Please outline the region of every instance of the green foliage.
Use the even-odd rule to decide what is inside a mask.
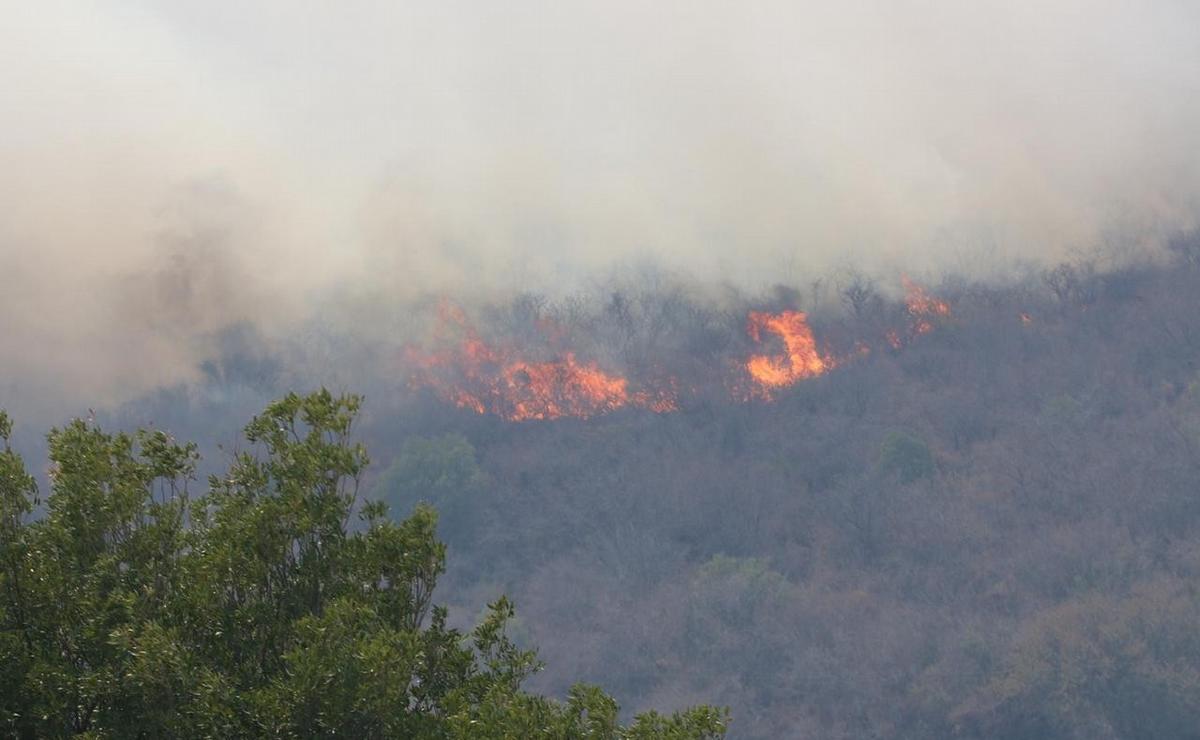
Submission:
[[[887,434],[880,448],[879,462],[880,468],[884,473],[896,475],[902,483],[908,483],[928,477],[933,474],[935,466],[932,454],[927,444],[917,436],[904,431],[892,431]]]
[[[781,574],[771,569],[766,561],[758,558],[738,558],[718,554],[699,569],[695,588],[697,592],[711,591],[751,608],[764,601],[778,597],[788,586],[786,578]]]
[[[1084,413],[1084,407],[1076,398],[1067,394],[1060,394],[1048,400],[1045,404],[1042,411],[1044,418],[1052,422],[1068,426],[1077,425]]]
[[[740,558],[718,555],[699,568],[691,587],[684,638],[688,655],[709,665],[708,674],[718,677],[733,669],[748,687],[765,696],[776,691],[778,674],[788,661],[787,653],[766,627],[765,621],[785,603],[792,590],[791,585],[783,575],[771,569],[766,561],[758,558]],[[748,630],[758,635],[755,643],[749,647],[738,636]]]
[[[0,659],[0,734],[17,737],[309,737],[320,736],[444,738],[705,738],[722,736],[726,713],[705,707],[665,717],[650,713],[622,727],[615,702],[597,688],[578,686],[564,704],[523,692],[521,683],[541,667],[534,652],[518,649],[505,634],[514,607],[501,598],[470,636],[448,627],[446,610],[432,606],[432,592],[445,564],[445,548],[435,537],[437,514],[421,504],[402,523],[388,520],[384,504],[358,502],[359,482],[368,460],[364,449],[349,440],[360,399],[319,392],[304,396],[292,394],[268,406],[244,431],[252,449],[236,456],[226,475],[213,477],[204,496],[189,496],[197,459],[195,448],[161,433],[113,434],[79,420],[49,434],[51,492],[46,517],[30,522],[38,488],[8,444],[11,423],[0,411]],[[436,486],[466,485],[478,477],[472,452],[462,439],[413,443],[400,470],[412,486],[418,471]],[[366,526],[352,532],[347,523],[356,509]]]
[[[436,507],[442,515],[444,524],[447,517],[453,520],[462,520],[472,507],[472,494],[478,492],[484,481],[484,475],[477,463],[475,449],[462,434],[452,433],[434,437],[411,436],[405,440],[398,455],[373,488],[373,494],[397,511],[407,511],[420,502],[426,502]]]

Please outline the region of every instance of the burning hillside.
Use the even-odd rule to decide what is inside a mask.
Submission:
[[[790,386],[801,380],[817,376],[835,366],[834,360],[819,351],[811,329],[803,312],[787,310],[777,314],[753,311],[749,314],[746,331],[755,343],[763,342],[763,334],[773,334],[779,337],[783,344],[783,353],[753,355],[745,362],[745,368],[754,384],[750,396],[770,401],[772,391]]]
[[[933,330],[935,321],[950,316],[950,305],[942,300],[929,296],[923,288],[905,277],[901,278],[906,293],[905,304],[912,321],[911,329],[914,335],[926,334]]]
[[[586,418],[627,406],[647,409],[660,413],[677,409],[674,391],[670,386],[659,390],[632,390],[627,378],[602,370],[595,362],[580,362],[570,350],[548,360],[534,360],[514,346],[494,346],[484,341],[459,307],[443,300],[438,309],[438,325],[435,336],[444,348],[432,353],[409,349],[406,356],[415,369],[410,382],[417,387],[428,387],[445,400],[480,414],[491,413],[512,421],[545,420],[567,417]]]
[[[517,341],[485,341],[460,307],[444,300],[439,304],[429,349],[410,346],[405,353],[411,388],[427,388],[445,401],[480,414],[491,414],[513,421],[589,418],[627,407],[665,413],[679,410],[681,381],[673,374],[633,381],[610,368],[602,368],[598,361],[581,359],[579,349],[562,347],[570,336],[559,328],[538,321],[537,328],[553,348],[527,346]],[[776,312],[749,311],[745,331],[755,350],[743,359],[731,360],[711,373],[731,373],[721,382],[736,400],[772,402],[780,391],[802,381],[825,374],[850,358],[838,359],[817,340],[804,312],[789,309]],[[900,331],[910,338],[932,332],[936,321],[949,315],[949,305],[905,278],[907,327],[887,330],[885,338],[895,350],[904,346]],[[870,345],[859,339],[854,356],[861,357],[870,353]]]

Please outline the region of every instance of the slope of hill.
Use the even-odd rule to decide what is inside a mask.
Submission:
[[[561,698],[573,679],[604,684],[629,711],[710,703],[732,707],[732,738],[815,737],[1187,737],[1200,719],[1200,649],[1193,627],[1200,615],[1200,298],[1200,238],[1176,239],[1171,256],[1102,269],[1078,262],[997,284],[949,279],[889,294],[859,275],[759,295],[652,279],[609,285],[593,294],[552,300],[524,294],[501,304],[468,304],[446,327],[444,302],[404,311],[406,322],[431,326],[428,337],[380,340],[315,326],[289,346],[269,345],[247,325],[227,331],[201,385],[166,389],[99,416],[110,427],[152,423],[182,438],[231,441],[247,414],[284,390],[325,384],[366,393],[362,431],[374,459],[366,484],[401,516],[422,500],[438,507],[451,565],[439,594],[459,627],[472,627],[488,602],[505,592],[519,605],[513,635],[540,650],[549,667],[531,686]],[[762,357],[785,382],[757,386],[747,370],[753,357]],[[204,455],[220,470],[231,447]],[[560,395],[587,391],[592,398],[565,403]],[[535,418],[512,421],[517,402]],[[757,325],[752,314],[790,319]]]
[[[611,685],[626,706],[683,706],[701,699],[733,707],[732,737],[1187,737],[1200,719],[1200,643],[1191,627],[1199,617],[1200,480],[1200,275],[1182,241],[1174,263],[1098,271],[1083,265],[1064,266],[1004,287],[951,281],[931,288],[950,311],[896,348],[879,341],[889,326],[908,326],[904,303],[877,296],[865,280],[841,285],[844,310],[812,312],[815,335],[847,357],[858,342],[873,344],[831,370],[778,391],[771,402],[732,400],[721,386],[685,378],[694,391],[671,414],[624,408],[589,418],[517,423],[451,406],[420,391],[395,414],[375,413],[372,433],[395,451],[374,486],[401,511],[422,499],[440,507],[455,566],[449,575],[455,600],[472,608],[503,589],[520,603],[525,634],[556,669],[540,677],[540,689],[561,695],[566,675]],[[623,347],[649,355],[649,365],[712,367],[712,357],[750,352],[737,312],[675,306],[674,332],[651,329],[662,296],[647,295],[636,306]],[[782,292],[757,307],[775,308],[799,296]]]

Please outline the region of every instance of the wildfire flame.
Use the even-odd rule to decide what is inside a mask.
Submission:
[[[408,360],[416,369],[411,384],[430,387],[443,399],[480,414],[492,413],[512,421],[557,419],[565,417],[586,418],[627,406],[644,408],[660,413],[676,410],[677,406],[674,386],[658,391],[631,391],[627,379],[603,371],[594,363],[580,362],[570,351],[553,360],[538,362],[519,357],[515,349],[492,346],[483,341],[457,306],[444,301],[438,308],[439,325],[434,337],[446,345],[450,334],[458,335],[447,350],[431,353],[409,349]]]
[[[568,417],[584,419],[625,407],[642,408],[658,413],[677,411],[680,394],[677,380],[672,377],[634,387],[627,378],[602,370],[597,363],[580,361],[573,351],[560,351],[551,359],[539,360],[513,346],[498,346],[484,341],[459,307],[445,300],[438,306],[438,319],[433,338],[437,352],[409,348],[405,356],[411,369],[410,385],[428,387],[444,400],[479,414],[495,414],[511,421],[546,420]],[[737,399],[772,401],[778,391],[806,379],[819,376],[844,363],[868,356],[872,348],[859,340],[852,354],[840,359],[819,349],[804,312],[788,309],[777,313],[753,311],[748,314],[746,331],[756,345],[773,341],[781,351],[752,354],[740,365],[746,372],[727,386]],[[950,304],[927,294],[921,287],[902,276],[909,325],[906,329],[890,328],[882,337],[893,350],[901,350],[910,340],[934,330],[937,321],[950,316]],[[561,344],[566,337],[563,328],[539,321],[538,328],[551,344]],[[1020,314],[1024,324],[1033,321],[1027,314]]]
[[[912,330],[914,335],[926,334],[934,329],[933,321],[939,318],[944,318],[950,316],[950,308],[948,303],[930,296],[918,285],[912,282],[906,277],[902,276],[901,280],[905,289],[906,297],[905,301],[908,312],[913,320]]]
[[[763,333],[771,333],[781,338],[785,351],[781,354],[752,355],[745,363],[745,367],[755,384],[749,396],[770,400],[774,390],[792,385],[800,380],[820,375],[835,365],[831,358],[822,354],[818,349],[814,337],[803,312],[788,310],[777,314],[762,312],[751,312],[748,317],[747,331],[752,340],[757,343],[763,341]]]

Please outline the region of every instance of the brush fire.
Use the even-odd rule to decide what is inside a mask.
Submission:
[[[575,351],[539,352],[510,343],[486,342],[460,307],[444,300],[439,305],[431,343],[436,349],[409,347],[405,352],[410,387],[428,389],[442,400],[479,414],[492,414],[513,422],[570,418],[585,419],[624,408],[638,408],[661,414],[679,410],[679,380],[674,377],[658,378],[651,382],[636,382],[593,361],[580,360]],[[819,344],[804,312],[784,309],[778,312],[752,311],[748,314],[745,333],[758,350],[732,365],[735,377],[725,383],[736,400],[774,402],[779,392],[802,381],[828,373],[845,362],[871,354],[869,345],[858,341],[851,356],[839,359]],[[921,287],[903,277],[909,338],[933,332],[937,321],[950,315],[949,303],[928,295]],[[889,329],[883,339],[897,351],[906,344],[897,329]]]
[[[745,369],[754,383],[750,396],[764,400],[771,400],[773,391],[790,386],[801,380],[817,376],[835,366],[835,360],[819,351],[811,329],[803,312],[789,310],[776,314],[761,312],[750,312],[747,323],[747,333],[756,344],[762,342],[764,333],[776,335],[782,342],[784,351],[780,353],[752,355],[745,363]]]
[[[512,421],[545,420],[569,417],[584,419],[628,406],[664,413],[677,409],[673,388],[631,390],[629,381],[619,375],[604,371],[595,362],[581,362],[569,351],[549,360],[537,361],[524,357],[517,347],[491,345],[484,341],[459,307],[444,301],[439,306],[435,337],[448,349],[429,353],[410,348],[406,357],[415,369],[411,381],[412,385],[428,387],[445,400],[480,414],[491,413]]]

